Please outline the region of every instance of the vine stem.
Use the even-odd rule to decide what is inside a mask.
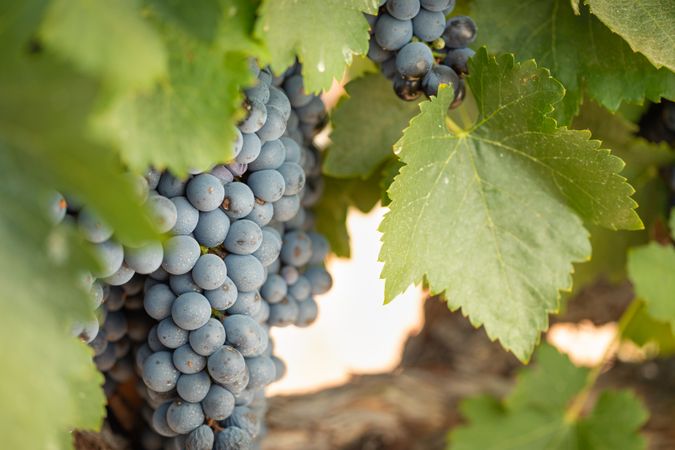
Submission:
[[[606,363],[610,358],[615,349],[619,344],[624,333],[627,327],[633,319],[641,306],[641,302],[634,298],[631,303],[623,313],[619,320],[616,334],[607,347],[598,364],[588,373],[584,387],[575,397],[568,408],[565,414],[564,419],[566,423],[573,423],[577,421],[583,410],[591,393],[592,389],[600,375]]]

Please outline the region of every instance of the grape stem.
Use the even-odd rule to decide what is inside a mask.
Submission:
[[[584,387],[575,397],[568,407],[564,417],[565,422],[570,424],[576,422],[583,411],[590,395],[593,387],[618,346],[627,327],[631,322],[641,307],[641,301],[634,299],[626,309],[619,320],[616,334],[609,344],[597,365],[588,373]]]

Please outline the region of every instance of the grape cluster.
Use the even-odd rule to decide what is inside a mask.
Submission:
[[[464,98],[465,90],[463,78],[468,72],[467,60],[474,55],[474,51],[467,47],[476,39],[477,28],[472,19],[466,16],[456,16],[445,19],[455,8],[455,0],[381,0],[378,16],[366,15],[371,27],[368,57],[379,65],[383,74],[393,82],[394,90],[399,97],[405,100],[413,100],[424,94],[430,97],[437,95],[440,84],[449,84],[453,86],[455,98],[452,107],[458,106]]]
[[[279,77],[253,67],[259,83],[245,92],[246,118],[238,125],[233,161],[203,171],[193,170],[187,179],[180,179],[167,172],[149,171],[138,180],[139,190],[158,230],[169,235],[164,243],[152,242],[135,248],[119,245],[111,229],[86,208],[79,208],[76,199],[57,197],[51,210],[55,223],[65,219],[75,222],[102,262],[99,272],[83,278],[91,293],[98,320],[76,325],[74,332],[93,347],[97,367],[106,375],[105,391],[110,397],[119,385],[139,378],[137,390],[145,403],[142,414],[148,425],[138,436],[143,449],[253,449],[264,432],[265,386],[285,375],[285,365],[274,353],[268,327],[292,325],[307,326],[317,318],[318,308],[314,298],[331,288],[332,281],[323,264],[329,250],[327,240],[313,230],[311,207],[321,195],[320,152],[310,144],[316,132],[325,122],[325,109],[320,97],[305,94],[298,64]]]

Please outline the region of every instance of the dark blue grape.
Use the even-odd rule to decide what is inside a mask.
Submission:
[[[172,349],[178,348],[188,342],[188,331],[177,325],[169,316],[158,323],[157,328],[157,336],[162,345]]]
[[[214,442],[214,434],[212,429],[207,425],[202,425],[190,432],[185,441],[185,450],[212,450]]]
[[[288,287],[288,294],[297,300],[302,301],[306,299],[310,296],[311,292],[311,283],[307,278],[303,276],[299,276],[296,282]]]
[[[286,296],[287,292],[287,284],[285,280],[279,275],[275,274],[270,274],[265,282],[261,288],[261,295],[267,302],[272,303],[276,303],[282,300]]]
[[[215,381],[221,384],[227,384],[235,381],[240,378],[242,373],[247,371],[244,358],[241,353],[231,346],[225,345],[208,357],[207,364],[207,368],[210,375]]]
[[[475,22],[470,17],[464,16],[455,16],[448,20],[443,36],[447,47],[453,49],[466,47],[476,39],[477,29]]]
[[[455,4],[455,0],[420,0],[421,6],[425,9],[429,11],[440,12],[444,12],[450,9],[454,9]]]
[[[227,269],[223,260],[218,256],[214,254],[203,254],[198,260],[192,270],[192,278],[197,285],[203,289],[208,290],[216,289],[222,285],[227,277]],[[231,227],[230,232],[233,231]]]
[[[279,222],[285,222],[289,220],[295,216],[300,208],[300,199],[298,195],[285,196],[273,203],[274,214],[273,219]]]
[[[421,88],[421,83],[419,79],[406,79],[400,76],[396,76],[393,81],[393,85],[395,93],[402,99],[406,101],[411,101],[416,99],[420,97],[422,93]]]
[[[262,231],[258,225],[254,222],[246,219],[242,219],[234,222],[231,226],[224,243],[224,247],[228,252],[243,255],[247,255],[252,253],[260,247],[263,237]]]
[[[168,408],[166,415],[168,425],[171,429],[180,434],[186,434],[203,424],[204,416],[201,407],[198,403],[191,403],[180,400],[174,400]]]
[[[87,206],[79,212],[77,219],[78,228],[86,240],[93,243],[101,243],[109,239],[113,235],[113,230],[107,225],[92,211]],[[65,215],[65,207],[61,210],[63,210]]]
[[[426,42],[431,42],[441,37],[446,27],[446,21],[445,16],[442,11],[430,11],[422,8],[416,17],[412,19],[414,35]]]
[[[154,430],[162,436],[167,437],[172,437],[178,435],[175,431],[170,428],[167,422],[167,411],[171,403],[170,401],[162,404],[154,411],[151,422]]]
[[[149,316],[158,321],[168,317],[171,313],[171,307],[176,297],[170,288],[166,284],[160,283],[153,286],[145,293],[143,306]]]
[[[212,384],[207,395],[201,402],[202,408],[206,417],[215,420],[223,420],[230,416],[235,406],[235,399],[233,394],[221,386],[214,384]]]
[[[190,345],[195,352],[203,356],[209,356],[222,347],[226,339],[226,335],[224,327],[222,323],[216,319],[210,318],[206,324],[199,328],[189,333],[189,339]]]
[[[276,231],[266,226],[262,231],[262,243],[258,249],[252,255],[259,259],[263,266],[267,266],[277,259],[280,253],[282,243],[281,239]]]
[[[312,96],[307,94],[304,88],[303,77],[300,75],[294,75],[285,79],[283,85],[284,91],[288,98],[292,107],[297,108],[304,106],[312,100]]]
[[[265,104],[255,99],[249,99],[244,103],[244,107],[247,113],[247,117],[238,125],[240,130],[244,133],[255,133],[263,126],[267,118],[267,111]]]
[[[312,266],[305,271],[304,275],[309,281],[311,285],[311,291],[312,295],[319,295],[324,293],[328,291],[332,286],[332,278],[330,274],[321,266]]]
[[[281,139],[276,139],[278,140],[268,141],[263,145],[257,158],[249,164],[248,169],[251,171],[255,171],[269,169],[276,169],[285,161],[286,155],[286,147]]]
[[[202,294],[193,292],[188,292],[177,297],[172,306],[172,318],[176,325],[184,330],[195,330],[201,327],[207,323],[211,314],[211,309],[210,304],[206,298]]]
[[[305,184],[305,173],[301,166],[295,163],[285,162],[277,170],[283,178],[285,189],[283,193],[284,196],[288,196],[298,194],[303,188]]]
[[[233,281],[228,277],[226,277],[225,281],[219,288],[212,290],[208,290],[203,293],[208,300],[212,308],[221,311],[226,309],[233,305],[236,300],[238,291]]]
[[[406,20],[414,18],[420,10],[420,0],[388,0],[386,3],[386,8],[389,14],[394,17],[400,20]]]
[[[302,150],[296,141],[290,138],[283,136],[280,140],[283,144],[285,148],[285,161],[290,162],[300,163],[301,160]]]
[[[472,49],[468,48],[460,48],[458,49],[454,49],[449,51],[444,60],[445,65],[450,66],[455,72],[464,74],[468,74],[468,60],[476,54]]]
[[[227,310],[228,314],[243,314],[253,316],[257,314],[261,308],[262,300],[258,291],[253,291],[249,292],[241,292],[238,294],[236,302]]]
[[[162,268],[169,273],[173,275],[180,275],[189,272],[197,261],[200,255],[200,250],[198,242],[193,238],[189,236],[174,236],[166,241],[164,248],[164,258],[162,264]]]
[[[444,65],[437,64],[433,67],[424,79],[422,84],[426,95],[430,97],[438,94],[439,87],[442,85],[451,85],[456,93],[459,85],[459,77],[453,69]]]
[[[398,50],[411,41],[413,34],[413,28],[412,21],[408,20],[399,20],[385,13],[380,16],[375,26],[375,31],[374,38],[381,48],[392,51]]]
[[[371,60],[377,63],[382,63],[387,60],[393,57],[394,53],[391,51],[386,50],[379,46],[375,39],[370,39],[369,44],[369,49],[367,55]],[[445,18],[443,21],[443,27],[445,24]]]
[[[224,318],[223,323],[226,334],[227,343],[231,345],[239,351],[244,357],[251,357],[260,355],[266,349],[268,342],[268,336],[264,329],[249,316],[237,314]]]
[[[249,371],[249,384],[247,389],[253,389],[253,390],[262,388],[273,382],[276,378],[276,368],[272,360],[266,356],[258,356],[260,357],[249,358],[246,360]]]
[[[175,205],[166,197],[159,195],[150,195],[146,203],[151,220],[159,232],[162,233],[170,231],[175,225],[177,220],[177,211]]]
[[[239,219],[244,217],[252,211],[255,201],[254,195],[250,188],[246,184],[239,182],[232,182],[224,186],[225,192],[224,200],[222,206],[227,215],[232,219]]]
[[[193,206],[200,211],[208,212],[217,208],[221,205],[224,198],[224,189],[220,180],[211,174],[203,173],[192,178],[188,183],[186,189],[186,197]]]
[[[283,244],[280,255],[282,262],[296,267],[300,267],[307,263],[310,259],[312,254],[312,243],[310,237],[304,231],[293,231],[285,235],[283,239]]]
[[[211,385],[211,381],[207,372],[202,371],[194,374],[181,374],[178,379],[176,387],[178,395],[184,400],[188,402],[195,403],[201,402],[206,396]]]
[[[229,276],[236,286],[239,291],[252,291],[260,288],[264,282],[265,278],[265,273],[264,268],[259,260],[253,256],[249,255],[239,255],[231,254],[226,256],[225,261]]]
[[[406,45],[397,53],[396,62],[398,72],[405,78],[420,78],[426,75],[432,67],[434,60],[432,53],[429,47],[423,43],[419,42],[413,42]]]
[[[261,228],[265,226],[272,220],[274,212],[273,204],[268,202],[264,202],[260,200],[256,200],[253,210],[244,218],[257,224]]]
[[[185,374],[193,374],[202,371],[206,366],[206,357],[195,352],[189,344],[185,344],[174,350],[172,357],[173,364],[179,371]]]
[[[247,164],[255,160],[259,156],[261,149],[262,143],[259,137],[254,133],[249,134],[243,134],[243,144],[241,152],[236,156],[236,162],[240,164]],[[237,171],[233,171],[233,176],[241,176],[242,172]]]
[[[163,248],[160,242],[152,242],[143,246],[134,248],[125,246],[124,257],[126,263],[129,268],[140,274],[148,274],[153,272],[160,267],[163,259]]]
[[[193,234],[198,243],[208,248],[212,248],[222,244],[229,230],[230,224],[230,220],[226,213],[219,209],[204,213],[200,213],[198,222]]]
[[[214,446],[214,450],[250,450],[253,444],[251,438],[247,432],[237,427],[232,426],[224,429],[216,434],[216,438]]]
[[[147,386],[153,390],[159,392],[168,392],[175,388],[180,373],[173,365],[171,352],[165,351],[160,351],[152,354],[144,360],[142,375],[144,381]]]
[[[262,143],[278,139],[282,136],[286,129],[286,120],[283,116],[283,113],[277,108],[268,105],[267,111],[268,111],[266,122],[261,129],[256,132]]]
[[[269,324],[273,326],[284,327],[295,323],[299,314],[298,302],[291,297],[287,296],[279,302],[270,305],[270,315],[268,320]]]
[[[313,323],[316,319],[318,315],[318,306],[313,298],[309,298],[304,301],[298,303],[298,315],[296,320],[295,325],[299,327],[306,327]]]
[[[99,270],[94,273],[97,277],[102,278],[108,277],[116,273],[121,266],[124,258],[124,251],[122,246],[118,242],[111,240],[93,245],[94,254],[97,258],[100,264]]]
[[[170,276],[169,282],[171,289],[176,295],[180,295],[189,292],[195,292],[202,293],[202,288],[196,284],[192,277],[192,272],[180,275],[174,275]]]
[[[275,108],[280,113],[284,123],[287,121],[290,116],[292,109],[290,102],[288,98],[284,92],[280,89],[273,86],[270,90],[270,97],[266,105],[268,108]]]

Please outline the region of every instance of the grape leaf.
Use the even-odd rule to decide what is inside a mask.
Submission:
[[[331,137],[332,143],[324,160],[323,172],[331,176],[340,178],[355,177],[368,177],[386,160],[393,155],[393,145],[400,136],[400,131],[407,126],[411,118],[420,111],[417,102],[406,102],[401,100],[393,93],[390,81],[380,74],[369,74],[348,84],[346,88],[349,97],[341,100],[332,115],[333,130]]]
[[[642,347],[650,344],[655,345],[659,356],[670,356],[675,354],[675,336],[673,328],[669,323],[658,321],[649,315],[645,303],[641,302],[640,307],[628,323],[625,328],[622,334],[622,339],[627,339]]]
[[[607,391],[603,392],[587,417],[565,417],[569,402],[585,388],[588,370],[575,367],[568,358],[547,345],[543,345],[538,352],[536,366],[522,369],[512,392],[502,401],[483,396],[466,399],[459,408],[469,423],[452,430],[448,450],[502,450],[506,449],[531,450],[593,450],[608,449],[617,450],[638,450],[646,448],[644,440],[637,432],[647,418],[646,411],[634,395],[626,391],[615,392]]]
[[[102,75],[105,80],[116,87],[146,87],[166,73],[166,52],[162,42],[155,30],[143,20],[134,0],[120,0],[109,2],[95,2],[83,0],[52,0],[48,7],[40,31],[40,35],[47,47],[73,61],[76,66],[93,75]]]
[[[628,270],[629,276],[634,286],[636,296],[646,302],[649,313],[657,320],[669,322],[675,327],[675,275],[675,249],[671,246],[662,246],[653,242],[648,245],[632,249],[628,256]]]
[[[628,0],[584,0],[590,7],[591,12],[596,16],[611,30],[619,35],[628,42],[632,49],[643,54],[657,67],[665,66],[675,72],[675,4],[670,0],[643,0],[639,2]]]
[[[675,208],[672,208],[670,212],[669,226],[671,234],[671,238],[675,241]]]
[[[593,251],[592,260],[575,266],[574,281],[575,290],[583,287],[586,283],[596,279],[601,274],[612,280],[624,279],[628,248],[646,243],[649,239],[648,231],[657,220],[662,219],[662,214],[667,202],[667,194],[658,170],[659,166],[670,164],[675,160],[675,154],[666,143],[654,144],[636,136],[637,126],[621,117],[608,111],[591,101],[585,101],[573,123],[575,129],[588,129],[593,131],[594,138],[602,140],[604,146],[611,148],[613,153],[626,161],[626,167],[622,173],[636,190],[634,197],[639,205],[638,211],[646,229],[641,231],[610,231],[604,228],[588,224]]]
[[[304,86],[308,92],[318,92],[330,88],[334,79],[340,80],[355,54],[364,54],[368,51],[369,27],[361,12],[376,12],[378,0],[305,0],[301,2],[294,0],[263,0],[259,10],[259,19],[256,25],[256,35],[266,43],[270,51],[272,68],[278,73],[283,71],[295,61],[296,55],[303,64]]]
[[[0,213],[0,284],[3,288],[0,297],[0,337],[6,345],[0,346],[0,357],[5,365],[0,375],[0,421],[3,425],[3,447],[17,449],[73,448],[71,429],[76,428],[98,429],[105,414],[105,400],[101,387],[103,377],[93,364],[91,348],[70,335],[73,320],[93,319],[91,302],[79,282],[79,273],[91,266],[91,260],[86,256],[82,242],[75,240],[67,225],[53,228],[47,216],[47,199],[53,195],[41,181],[19,168],[5,145],[0,141],[0,202],[3,206]]]
[[[618,173],[623,167],[623,162],[590,138],[590,132],[556,128],[555,121],[545,116],[563,95],[563,87],[532,61],[516,64],[512,55],[503,55],[495,59],[483,47],[470,63],[471,75],[467,81],[475,96],[480,112],[479,121],[469,130],[449,131],[446,114],[453,97],[452,89],[442,89],[437,97],[422,103],[421,110],[395,147],[404,165],[388,191],[392,204],[380,227],[384,238],[379,260],[384,261],[385,301],[389,302],[411,284],[426,281],[432,294],[444,294],[452,311],[461,308],[475,326],[484,325],[489,338],[498,340],[521,360],[527,360],[542,331],[548,327],[548,313],[558,309],[559,290],[571,288],[572,263],[589,259],[591,248],[581,219],[613,229],[639,229],[642,225],[634,210],[633,189]]]
[[[140,171],[151,165],[161,169],[166,167],[179,176],[186,174],[189,169],[205,169],[218,162],[224,162],[232,158],[236,122],[243,114],[241,87],[252,78],[245,55],[238,52],[224,53],[200,40],[195,39],[174,25],[162,24],[161,28],[169,53],[169,75],[167,81],[157,84],[150,92],[140,91],[121,96],[99,118],[98,125],[99,131],[117,144],[124,159],[133,169]]]
[[[586,7],[581,7],[580,16],[575,16],[568,0],[541,0],[537,2],[477,0],[472,3],[472,16],[485,32],[479,32],[478,39],[494,51],[514,52],[519,59],[533,58],[542,66],[549,68],[553,76],[562,82],[567,91],[564,101],[557,107],[556,116],[562,124],[567,124],[576,113],[585,93],[603,106],[614,111],[624,102],[641,102],[645,99],[659,101],[661,97],[675,98],[675,74],[664,68],[655,69],[644,56],[633,52],[621,37],[613,33],[596,18],[589,14]]]
[[[89,205],[108,223],[114,228],[118,237],[125,242],[139,241],[156,238],[149,219],[136,196],[134,185],[124,173],[116,155],[90,138],[88,124],[100,92],[96,80],[82,75],[47,52],[29,53],[30,30],[37,25],[42,10],[33,2],[11,3],[15,9],[7,14],[10,19],[0,29],[0,41],[4,46],[4,56],[0,61],[0,140],[6,144],[6,151],[21,164],[18,168],[24,176],[33,176],[44,184],[67,193],[76,193],[83,202]]]

